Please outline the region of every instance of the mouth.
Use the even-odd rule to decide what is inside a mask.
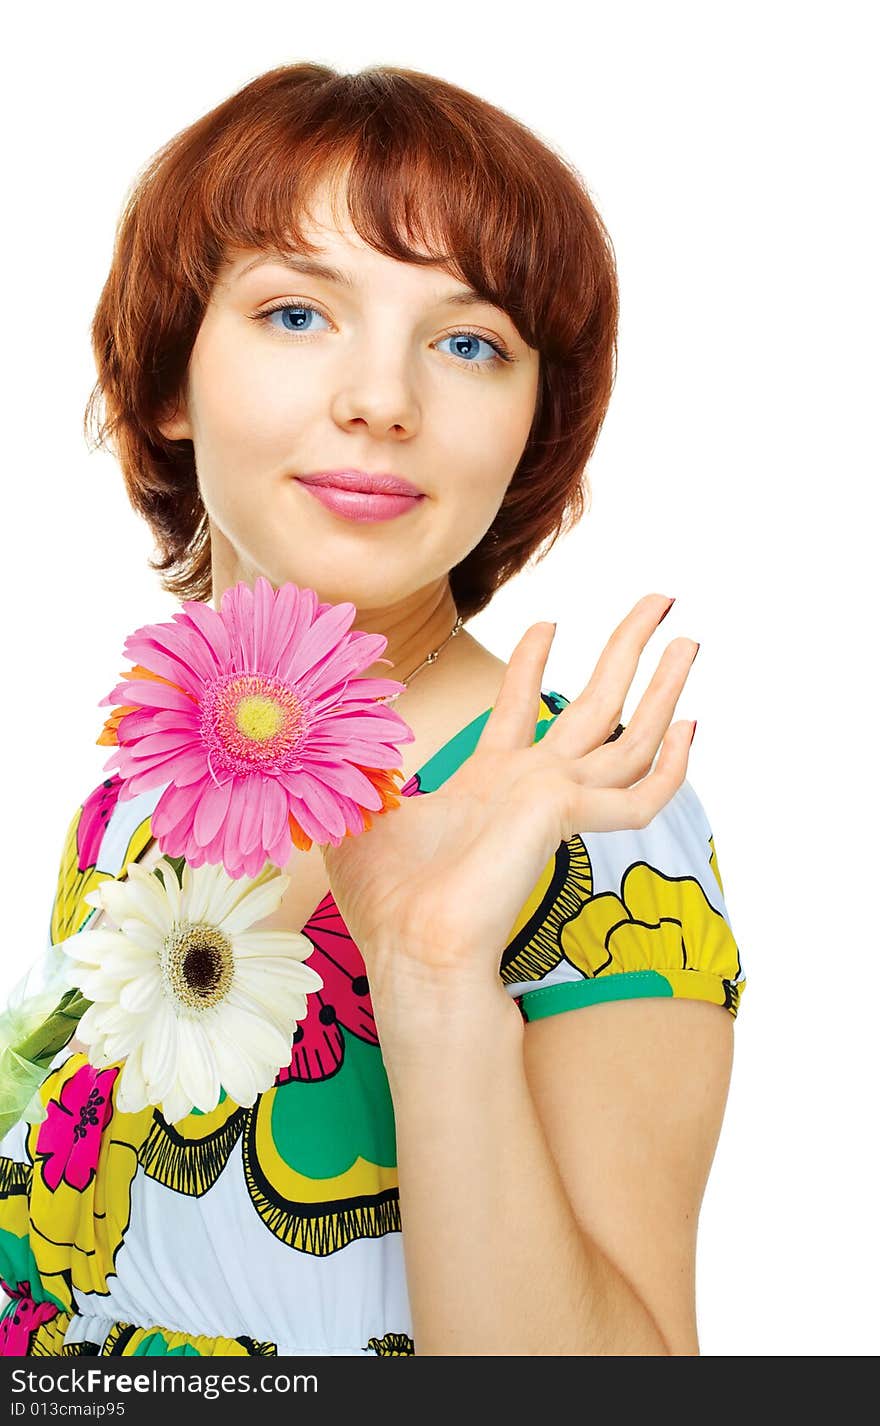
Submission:
[[[354,468],[318,471],[299,475],[295,477],[307,485],[317,485],[366,494],[397,495],[417,498],[423,494],[421,490],[403,477],[392,473],[370,472]]]
[[[384,493],[345,488],[334,483],[297,478],[297,483],[301,484],[316,501],[334,515],[359,523],[371,523],[393,519],[408,513],[417,508],[426,497],[421,494]]]

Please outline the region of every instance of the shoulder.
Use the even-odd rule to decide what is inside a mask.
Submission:
[[[702,801],[687,778],[660,812],[644,828],[611,832],[582,831],[560,845],[522,912],[502,960],[501,976],[527,1022],[567,1010],[616,999],[673,998],[704,1000],[725,1007],[735,1018],[746,981],[725,898],[713,831]]]
[[[81,930],[93,911],[84,898],[103,880],[117,877],[127,864],[140,856],[151,839],[151,816],[164,788],[158,788],[131,798],[121,797],[123,783],[117,775],[106,778],[86,795],[69,818],[59,861],[50,925],[50,942],[55,944]]]

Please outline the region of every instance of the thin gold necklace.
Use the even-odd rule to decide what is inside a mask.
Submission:
[[[439,647],[428,655],[424,661],[404,680],[395,680],[403,683],[405,689],[415,676],[425,667],[433,663],[445,647],[456,635],[460,630],[463,624],[463,616],[459,614],[451,632]],[[382,703],[392,703],[402,696],[402,692],[375,701]]]

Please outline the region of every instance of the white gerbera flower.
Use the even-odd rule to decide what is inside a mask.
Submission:
[[[307,1012],[306,994],[324,987],[320,974],[302,963],[315,948],[304,934],[249,929],[276,909],[291,878],[273,866],[254,878],[231,878],[221,865],[206,864],[195,869],[184,863],[180,884],[173,866],[163,858],[151,873],[133,861],[127,868],[127,881],[108,879],[84,898],[89,905],[102,908],[118,929],[88,927],[60,944],[73,961],[72,978],[91,1003],[80,1020],[75,1035],[89,1047],[89,1062],[99,1068],[125,1060],[118,1082],[117,1105],[123,1113],[161,1104],[165,1118],[173,1124],[196,1108],[208,1113],[220,1102],[221,1088],[240,1106],[250,1106],[290,1061],[293,1032]]]

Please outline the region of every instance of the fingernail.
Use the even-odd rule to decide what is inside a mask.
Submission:
[[[672,606],[675,602],[675,597],[673,597],[669,604],[663,613],[658,621],[658,624],[663,621],[669,612]]]
[[[692,744],[696,730],[697,725],[697,721],[695,719],[694,723],[690,742],[689,747],[691,743]]]
[[[695,659],[699,651],[700,645],[700,643],[697,643],[697,646],[692,660],[692,664]]]

